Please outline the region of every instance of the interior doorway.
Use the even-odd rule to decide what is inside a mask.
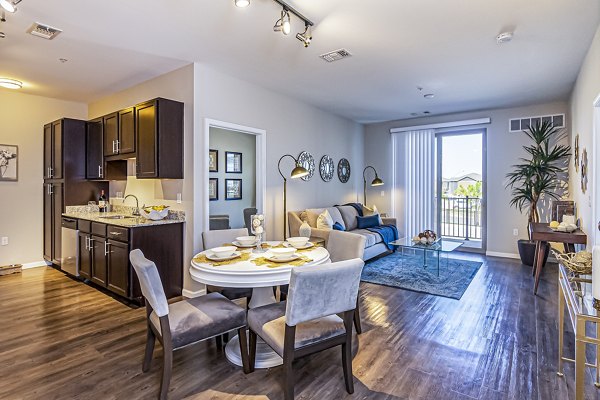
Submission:
[[[591,185],[593,186],[592,193],[593,198],[591,203],[593,207],[592,213],[593,219],[592,229],[593,233],[591,233],[594,245],[600,245],[600,190],[598,186],[600,183],[600,173],[590,169],[588,172],[593,180]],[[592,140],[593,142],[592,159],[590,163],[593,167],[600,156],[600,93],[595,100],[593,106],[593,136]]]
[[[484,252],[486,248],[486,214],[485,210],[486,198],[486,129],[477,129],[436,133],[437,144],[436,203],[436,208],[438,231],[444,239],[463,242],[461,249]]]

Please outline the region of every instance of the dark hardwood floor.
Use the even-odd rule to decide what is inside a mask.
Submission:
[[[340,350],[334,349],[300,360],[296,364],[296,399],[573,399],[574,369],[566,364],[565,378],[557,378],[557,301],[556,265],[550,265],[545,269],[537,297],[533,295],[531,270],[515,261],[464,254],[454,256],[483,260],[484,264],[460,301],[370,284],[361,284],[363,334],[355,338],[353,353],[355,393],[349,396],[344,389]],[[113,299],[50,268],[35,268],[19,274],[0,277],[0,304],[2,327],[0,331],[0,399],[154,399],[158,392],[162,353],[158,344],[151,371],[145,374],[141,370],[145,339],[144,309],[131,309]],[[280,367],[244,375],[241,369],[229,363],[212,340],[175,353],[170,399],[282,399]],[[600,399],[589,372],[585,398]],[[566,335],[566,349],[572,356],[573,336]]]

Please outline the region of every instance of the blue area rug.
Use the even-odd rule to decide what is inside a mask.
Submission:
[[[428,267],[423,268],[423,253],[419,251],[415,254],[408,253],[403,256],[400,251],[366,263],[362,273],[362,281],[372,283],[400,288],[455,299],[460,299],[483,263],[473,261],[450,258],[446,259],[446,254],[442,255],[440,261],[440,273],[437,277],[437,256],[432,252],[428,252],[427,261]]]

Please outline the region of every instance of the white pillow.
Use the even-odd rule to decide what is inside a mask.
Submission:
[[[372,208],[366,207],[364,204],[362,207],[363,212],[363,216],[367,216],[378,215],[379,224],[383,226],[383,222],[380,214],[375,204]]]
[[[333,226],[334,223],[332,218],[327,209],[326,209],[318,216],[316,225],[317,229],[332,230]]]

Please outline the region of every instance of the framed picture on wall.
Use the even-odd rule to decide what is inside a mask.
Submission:
[[[0,181],[18,181],[18,146],[14,145],[6,145],[0,144]]]
[[[225,200],[242,200],[242,179],[225,179]]]
[[[242,153],[236,152],[231,152],[225,151],[226,159],[226,173],[242,173]]]
[[[213,149],[209,149],[209,172],[218,172],[218,150]]]
[[[214,201],[218,200],[218,178],[210,178],[209,181],[209,199],[210,201]]]

